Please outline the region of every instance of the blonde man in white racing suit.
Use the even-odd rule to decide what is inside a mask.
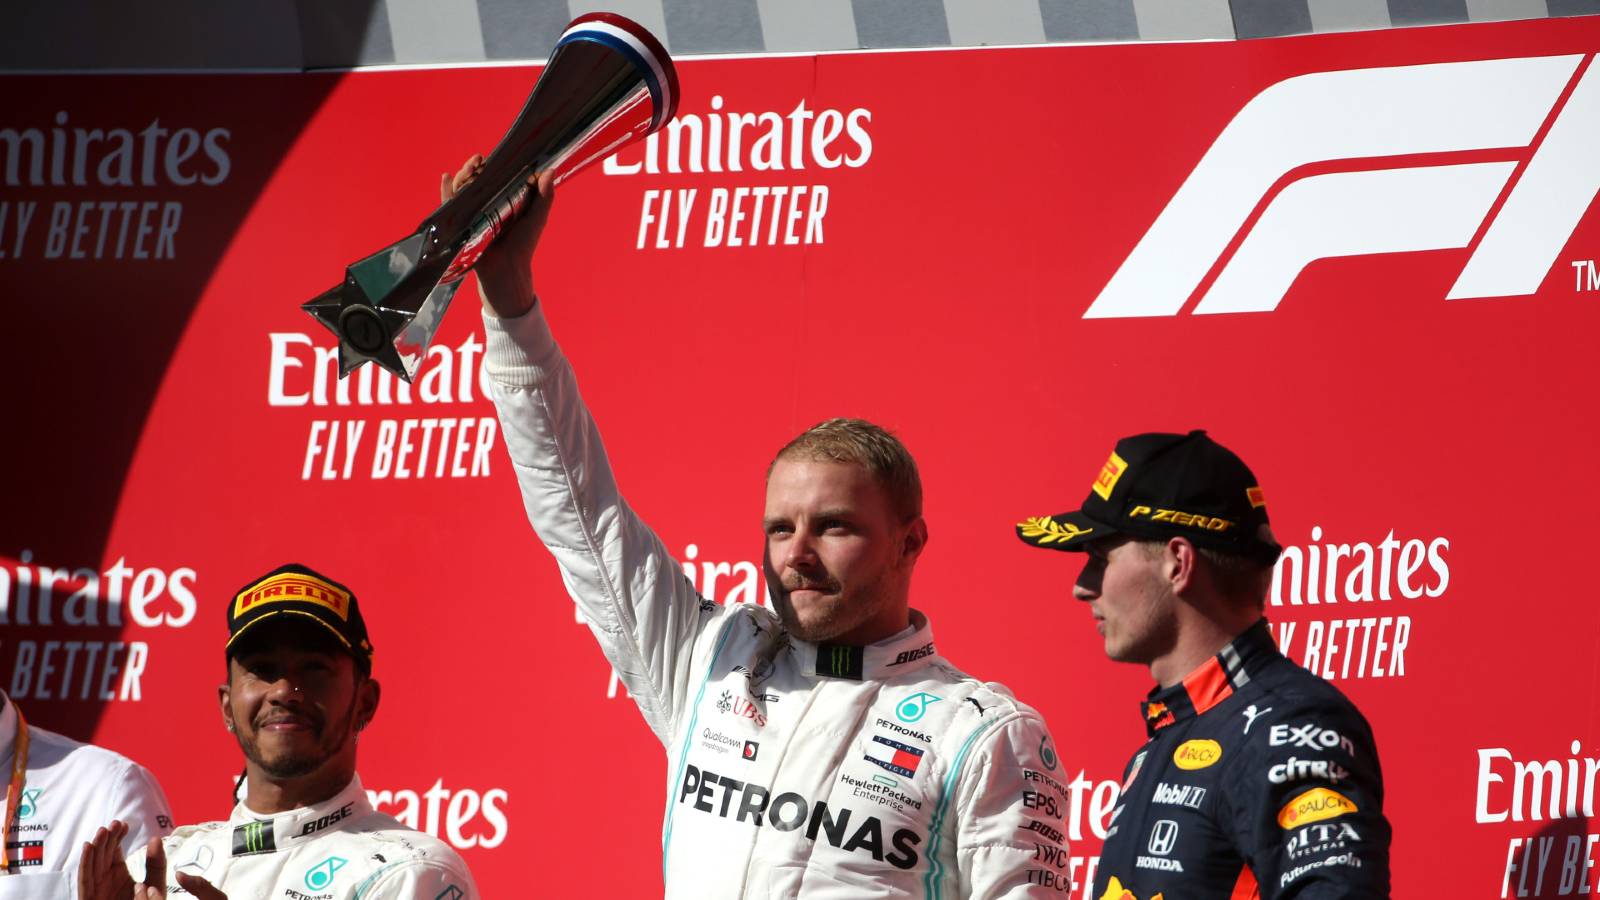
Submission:
[[[1068,799],[1052,740],[1042,718],[1003,688],[965,675],[938,654],[928,619],[908,605],[911,571],[928,538],[915,464],[897,439],[865,421],[832,420],[807,431],[780,452],[769,470],[764,521],[767,579],[776,612],[755,604],[724,606],[702,600],[659,540],[620,497],[598,433],[532,291],[529,260],[549,207],[541,201],[480,259],[477,267],[486,311],[486,365],[528,516],[612,665],[667,752],[668,777],[662,835],[668,898],[1011,898],[1052,896],[1072,886],[1061,821]],[[445,198],[476,174],[476,157],[441,185]]]
[[[80,900],[155,900],[171,894],[190,894],[203,900],[232,897],[236,900],[475,900],[479,896],[466,865],[450,846],[374,810],[356,774],[357,734],[373,720],[380,696],[379,682],[371,678],[372,646],[355,597],[347,587],[303,566],[290,563],[242,587],[229,604],[228,681],[218,689],[224,727],[235,735],[246,760],[246,793],[228,820],[183,827],[122,863],[115,852],[116,825],[85,852],[94,855]]]

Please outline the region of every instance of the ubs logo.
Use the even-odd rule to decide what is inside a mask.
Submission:
[[[1148,852],[1154,855],[1161,856],[1168,856],[1174,847],[1179,829],[1178,824],[1172,820],[1159,820],[1152,829],[1148,843]]]
[[[717,709],[723,713],[746,719],[752,722],[758,727],[764,727],[767,723],[767,716],[746,697],[735,696],[731,691],[723,690],[716,704]]]

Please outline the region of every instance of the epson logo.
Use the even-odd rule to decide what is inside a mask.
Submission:
[[[1215,270],[1193,313],[1271,312],[1306,265],[1321,258],[1466,248],[1483,232],[1446,299],[1518,296],[1535,293],[1600,188],[1600,157],[1591,151],[1600,134],[1600,66],[1577,74],[1584,55],[1559,55],[1314,73],[1279,81],[1252,98],[1226,126],[1084,315],[1084,319],[1178,315]],[[1473,161],[1414,166],[1408,156],[1474,152]],[[1578,81],[1558,112],[1555,107],[1575,77]],[[1542,139],[1535,140],[1554,110],[1555,118]]]

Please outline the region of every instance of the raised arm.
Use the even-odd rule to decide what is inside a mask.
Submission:
[[[486,365],[494,386],[492,393],[531,525],[558,562],[566,588],[583,613],[604,652],[659,739],[668,744],[688,700],[698,638],[714,626],[721,607],[702,601],[658,537],[638,518],[621,497],[593,418],[580,397],[573,372],[552,335],[532,288],[531,256],[549,211],[548,184],[540,184],[542,197],[480,260],[477,267],[485,311]],[[456,188],[472,175],[471,160],[454,181]]]

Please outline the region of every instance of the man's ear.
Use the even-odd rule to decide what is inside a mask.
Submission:
[[[1163,575],[1169,583],[1170,588],[1174,594],[1181,594],[1189,589],[1194,583],[1198,561],[1198,555],[1195,547],[1187,538],[1174,537],[1169,539],[1164,549],[1163,560]]]
[[[381,684],[370,676],[361,680],[358,686],[356,702],[356,731],[364,730],[375,716],[381,699]]]
[[[231,670],[230,673],[230,680],[218,686],[218,699],[225,729],[231,733],[236,730],[231,711]]]
[[[929,538],[928,529],[924,517],[918,516],[907,528],[902,547],[902,557],[909,562],[914,562],[925,548]]]

